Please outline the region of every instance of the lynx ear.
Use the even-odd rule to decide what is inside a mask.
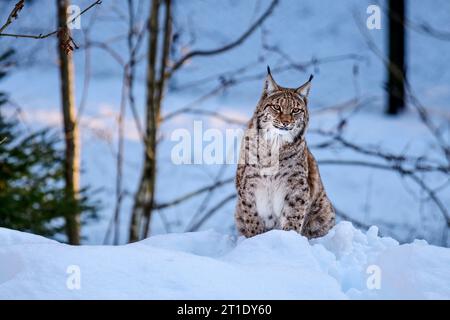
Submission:
[[[267,73],[268,71],[265,81],[264,92],[268,95],[280,89],[278,85],[273,78],[271,74],[270,68],[271,67],[267,66]]]
[[[300,95],[301,96],[306,98],[308,96],[311,86],[311,82],[313,78],[313,75],[311,74],[308,81],[302,85],[300,87],[296,89],[296,93]]]

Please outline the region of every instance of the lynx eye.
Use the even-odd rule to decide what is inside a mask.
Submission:
[[[280,106],[278,105],[270,105],[272,109],[278,112],[282,111],[281,110]]]
[[[293,114],[297,114],[301,112],[301,109],[299,108],[294,108],[292,111]]]

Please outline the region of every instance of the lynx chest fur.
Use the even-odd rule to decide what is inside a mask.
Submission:
[[[236,179],[236,185],[238,193],[238,200],[235,217],[237,226],[240,233],[248,237],[273,229],[293,230],[310,238],[322,236],[334,225],[335,215],[332,205],[325,192],[315,160],[308,148],[304,137],[309,119],[307,107],[307,98],[311,84],[311,79],[297,89],[289,89],[278,86],[273,79],[269,70],[263,94],[246,131],[242,143]]]
[[[262,178],[255,188],[255,200],[256,210],[261,218],[265,227],[270,229],[279,227],[285,199],[288,192],[288,187],[286,182],[282,179],[278,177],[265,177],[267,178]]]

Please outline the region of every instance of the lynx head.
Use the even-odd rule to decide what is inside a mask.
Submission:
[[[258,123],[258,127],[266,132],[269,137],[275,137],[282,136],[282,140],[290,142],[297,138],[303,138],[309,121],[309,116],[307,107],[308,101],[308,96],[310,89],[313,76],[311,75],[308,81],[297,88],[285,88],[278,85],[273,78],[268,66],[268,73],[265,82],[264,90],[257,110]]]

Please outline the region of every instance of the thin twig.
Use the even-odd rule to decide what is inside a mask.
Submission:
[[[19,34],[1,33],[0,31],[0,36],[9,37],[21,38],[38,39],[44,39],[57,34],[61,31],[62,28],[58,28],[58,29],[48,33],[44,34],[34,35]],[[83,10],[77,15],[69,21],[67,22],[65,27],[72,23],[82,15],[88,11],[92,8],[102,3],[102,0],[96,0],[96,1]]]
[[[447,209],[440,199],[436,195],[434,191],[421,179],[420,179],[412,169],[406,169],[399,165],[388,165],[370,162],[357,160],[318,160],[318,164],[323,165],[334,165],[357,166],[361,166],[373,168],[378,169],[395,171],[399,173],[400,175],[409,177],[415,182],[424,190],[426,191],[429,196],[438,207],[442,214],[447,224],[450,228],[450,216]]]
[[[233,192],[221,200],[214,206],[209,210],[194,224],[189,228],[188,228],[187,232],[190,232],[198,230],[202,224],[203,224],[220,209],[224,206],[229,202],[233,200],[237,197],[236,193]]]
[[[262,25],[267,18],[272,14],[275,8],[278,4],[280,0],[272,0],[271,4],[267,9],[242,35],[232,42],[218,48],[213,49],[209,50],[195,50],[188,53],[181,58],[175,62],[170,71],[170,74],[174,73],[177,70],[188,60],[194,57],[199,56],[209,56],[223,53],[232,49],[238,46],[243,43],[246,39],[250,37],[257,28]]]
[[[215,182],[214,183],[188,193],[180,197],[165,203],[157,204],[153,205],[153,209],[158,210],[164,209],[175,206],[183,202],[201,194],[234,182],[234,177],[230,178],[228,178],[221,181]]]
[[[209,91],[180,109],[168,113],[161,118],[162,122],[170,119],[185,113],[199,113],[199,109],[193,108],[197,105],[223,92],[227,89],[234,87],[240,84],[252,81],[259,81],[265,77],[266,73],[265,71],[247,75],[245,75],[238,77],[234,74],[230,72],[226,72],[218,76],[219,83]],[[294,69],[299,71],[300,70],[312,66],[316,66],[321,64],[351,60],[358,60],[362,59],[362,56],[351,54],[344,54],[346,55],[329,56],[318,58],[313,58],[310,60],[303,62],[298,62],[294,65],[290,63],[279,67],[272,68],[272,71],[277,72],[281,72]],[[247,67],[238,69],[239,73],[247,71]],[[194,85],[199,82],[195,82]]]
[[[0,34],[16,19],[18,18],[18,14],[23,8],[25,4],[25,0],[21,0],[17,2],[12,10],[9,15],[4,25],[0,27]]]

